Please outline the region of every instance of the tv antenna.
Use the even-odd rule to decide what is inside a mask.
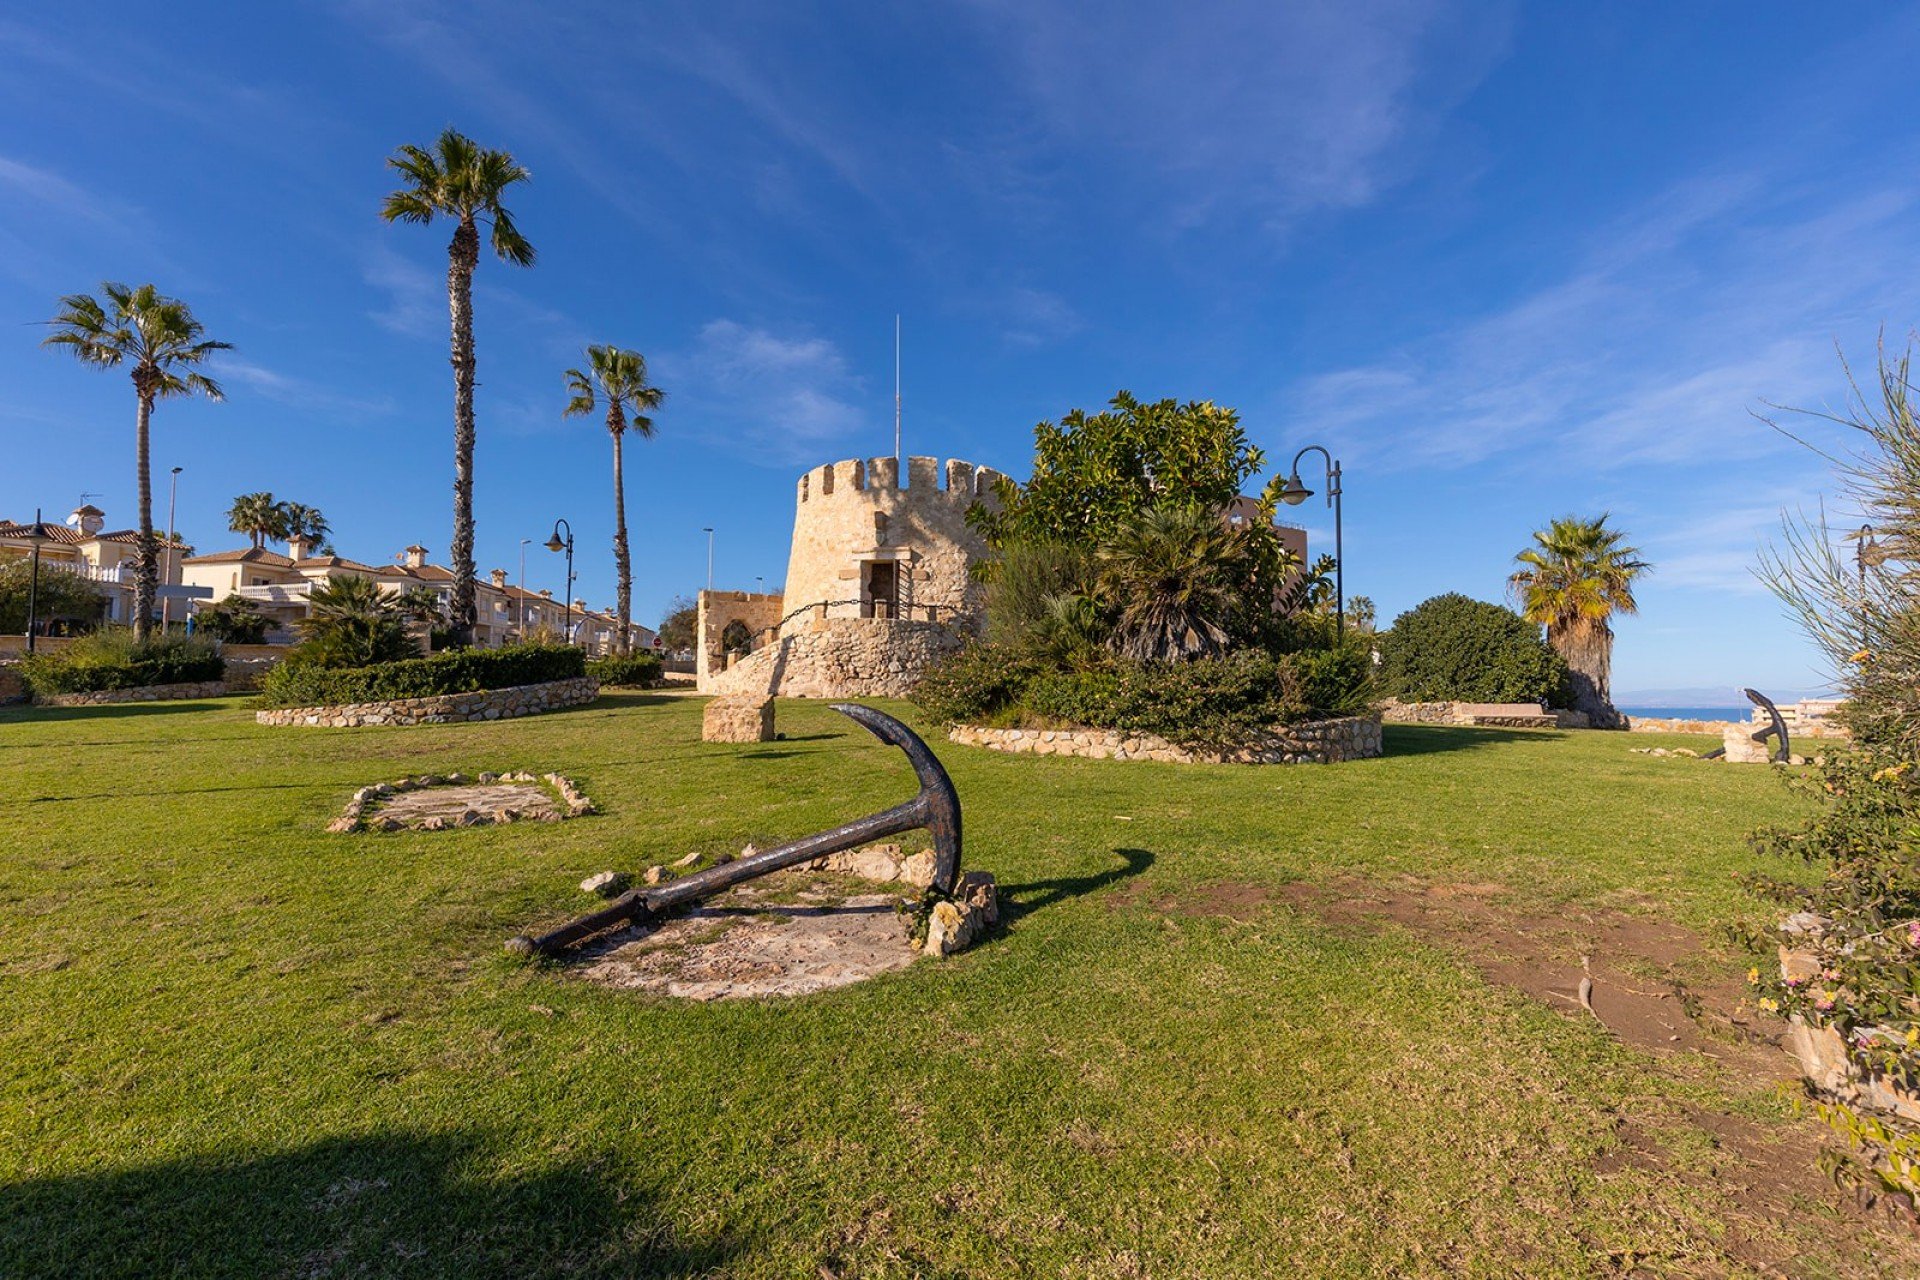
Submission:
[[[90,500],[105,495],[95,492],[82,491],[79,496],[79,506],[83,507],[87,505]],[[75,513],[69,515],[66,523],[71,526],[78,527],[80,518],[77,509]]]

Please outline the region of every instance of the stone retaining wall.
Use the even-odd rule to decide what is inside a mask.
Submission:
[[[1587,727],[1586,718],[1575,713],[1544,711],[1532,714],[1517,710],[1496,709],[1501,704],[1476,704],[1453,701],[1403,703],[1390,699],[1383,704],[1382,715],[1387,722],[1478,727],[1551,728]]]
[[[34,698],[36,705],[54,707],[72,707],[204,698],[222,696],[230,691],[223,681],[208,682],[182,683],[98,691],[40,695]]]
[[[1123,760],[1146,759],[1160,762],[1266,764],[1328,763],[1381,756],[1383,749],[1381,717],[1374,715],[1305,723],[1274,729],[1254,743],[1236,749],[1214,750],[1185,747],[1155,735],[1118,730],[1082,729],[1031,730],[954,726],[947,735],[953,742],[1013,753]]]
[[[507,719],[588,704],[598,696],[599,683],[590,676],[509,688],[368,703],[262,710],[255,713],[258,724],[275,726],[356,727],[375,725],[408,725],[458,723]]]
[[[17,672],[6,666],[0,666],[0,704],[21,701],[25,699],[27,695],[24,682]]]
[[[823,698],[906,696],[932,666],[964,645],[966,637],[960,630],[942,623],[872,618],[824,618],[813,622],[764,646],[701,684],[701,692]]]

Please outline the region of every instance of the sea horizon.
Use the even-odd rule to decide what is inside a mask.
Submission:
[[[1751,718],[1752,708],[1732,705],[1714,707],[1693,706],[1679,707],[1618,706],[1618,710],[1629,717],[1695,720],[1719,720],[1745,722]]]

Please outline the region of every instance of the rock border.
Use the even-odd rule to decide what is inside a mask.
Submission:
[[[507,805],[488,814],[471,808],[451,822],[437,817],[430,818],[416,828],[394,819],[366,818],[367,809],[394,794],[454,786],[545,782],[558,792],[566,813],[545,815],[530,820],[550,822],[585,816],[597,812],[596,806],[569,778],[554,772],[538,776],[525,771],[501,773],[483,772],[470,779],[465,774],[425,775],[366,786],[356,791],[343,810],[342,815],[327,825],[328,833],[345,834],[363,831],[434,830],[514,823],[527,816]]]
[[[59,708],[190,699],[224,696],[231,691],[228,684],[224,681],[178,683],[117,689],[40,695],[33,697],[34,705]]]
[[[254,713],[257,724],[278,727],[352,727],[462,723],[514,718],[590,704],[599,694],[599,682],[586,676],[506,688],[355,704],[265,709]]]
[[[1142,759],[1181,764],[1283,764],[1334,763],[1378,757],[1384,753],[1382,718],[1378,713],[1276,727],[1248,746],[1220,750],[1186,747],[1153,734],[1128,731],[1077,728],[1040,730],[1006,729],[961,725],[950,727],[947,737],[954,742],[1008,753],[1120,760]]]

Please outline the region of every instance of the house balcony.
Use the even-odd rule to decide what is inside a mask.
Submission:
[[[231,593],[251,602],[262,605],[306,606],[313,584],[308,582],[291,584],[249,585],[236,588]]]

